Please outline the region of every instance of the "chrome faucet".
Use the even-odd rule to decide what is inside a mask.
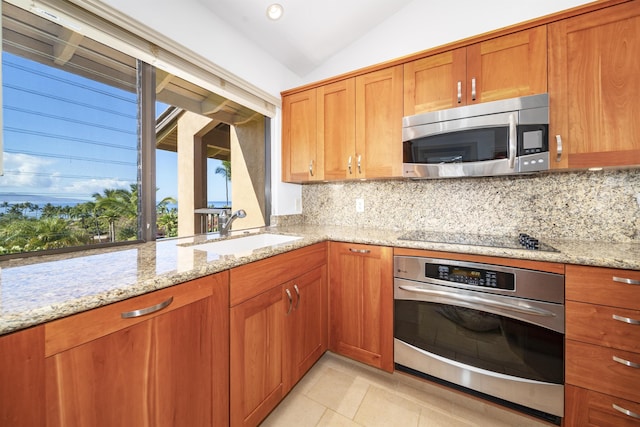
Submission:
[[[219,232],[220,236],[228,236],[231,225],[234,220],[238,218],[242,218],[246,217],[246,212],[242,209],[240,209],[228,216],[225,210],[224,210],[219,214],[218,221]]]

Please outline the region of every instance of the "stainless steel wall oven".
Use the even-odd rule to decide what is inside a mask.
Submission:
[[[559,274],[493,265],[438,259],[404,256],[396,256],[394,260],[394,356],[397,369],[443,381],[520,407],[557,423],[564,411],[564,276]]]

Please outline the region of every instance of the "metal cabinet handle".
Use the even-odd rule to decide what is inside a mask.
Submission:
[[[349,251],[354,253],[367,254],[371,252],[370,250],[366,249],[361,249],[349,248]]]
[[[640,368],[640,363],[631,362],[631,361],[615,356],[614,357],[613,355],[612,360],[616,362],[624,365],[629,367],[636,368]]]
[[[636,280],[627,278],[624,278],[613,276],[613,281],[626,284],[636,285],[640,285],[640,280]]]
[[[348,171],[351,176],[352,173],[352,156],[349,156],[348,161]]]
[[[457,103],[461,103],[462,99],[462,83],[463,82],[459,81],[457,83]]]
[[[563,147],[561,135],[556,135],[556,148],[557,146],[556,155],[556,162],[560,162],[562,157],[563,151]]]
[[[289,289],[285,289],[289,302],[289,306],[288,310],[286,314],[288,316],[291,312],[293,308],[293,302],[292,295]]]
[[[121,313],[121,318],[134,318],[139,317],[159,311],[170,305],[173,301],[173,297],[171,297],[166,300],[158,304],[145,308]]]
[[[294,289],[296,293],[297,297],[296,305],[295,306],[295,310],[297,310],[299,306],[300,300],[300,292],[298,287],[297,284],[294,284]]]
[[[633,325],[640,325],[640,320],[633,319],[628,317],[621,316],[613,314],[612,317],[615,320]]]
[[[508,158],[508,164],[510,169],[515,169],[515,162],[517,147],[517,126],[515,114],[513,113],[509,115],[509,132],[508,151],[509,149]]]
[[[476,99],[476,93],[477,95],[476,88],[476,78],[472,78],[472,82],[471,80],[472,86],[472,90],[471,94],[472,96],[472,100],[475,101]]]
[[[362,174],[361,163],[362,157],[363,156],[359,154],[357,158],[357,163],[358,173],[361,174]]]
[[[314,162],[312,159],[309,163],[309,171],[311,176],[314,176],[313,168],[313,164]]]
[[[640,414],[634,412],[626,409],[615,404],[612,404],[613,409],[633,418],[640,419]]]

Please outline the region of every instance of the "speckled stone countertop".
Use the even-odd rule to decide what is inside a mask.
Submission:
[[[640,270],[640,243],[611,243],[568,241],[546,241],[559,252],[548,252],[441,243],[433,243],[398,240],[404,231],[366,228],[306,225],[290,225],[254,230],[250,233],[267,232],[300,236],[299,240],[242,253],[222,256],[198,246],[218,238],[216,234],[173,239],[73,254],[52,255],[0,261],[0,335],[184,282],[326,240],[453,252],[627,269]],[[235,232],[231,238],[244,236],[248,232]]]

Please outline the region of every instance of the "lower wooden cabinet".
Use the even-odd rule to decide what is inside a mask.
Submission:
[[[228,273],[220,273],[93,310],[48,323],[44,326],[45,331],[47,426],[109,426],[132,425],[167,426],[185,425],[194,426],[228,425],[228,354],[227,350],[228,330]]]
[[[44,325],[0,336],[0,426],[24,427],[45,426],[45,370],[44,349]]]
[[[357,244],[331,242],[329,250],[329,305],[330,321],[329,348],[335,352],[389,372],[393,372],[393,253],[392,248]]]
[[[566,332],[565,355],[566,390],[565,395],[565,426],[640,426],[640,323],[640,272],[587,266],[566,265]]]
[[[326,244],[322,243],[231,269],[230,348],[230,370],[231,376],[230,393],[231,426],[257,426],[327,349],[327,285]]]

